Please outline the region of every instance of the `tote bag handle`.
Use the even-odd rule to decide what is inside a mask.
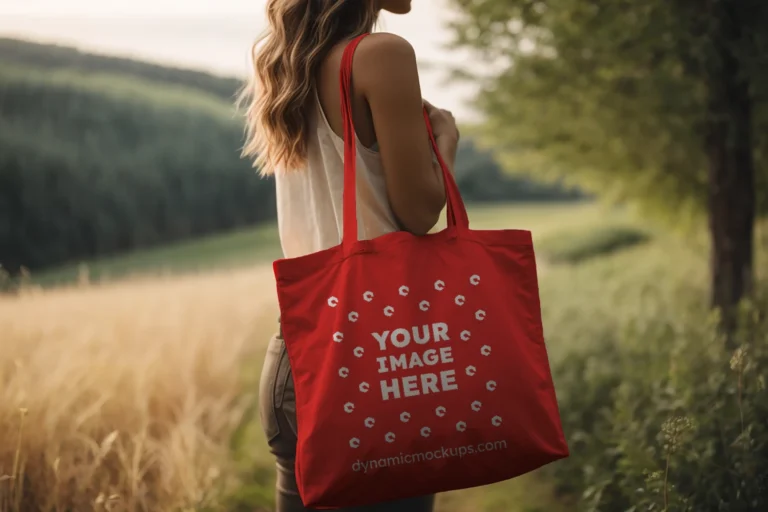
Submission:
[[[369,34],[363,34],[352,40],[346,47],[342,58],[340,82],[342,114],[344,125],[344,173],[343,196],[343,235],[342,244],[349,248],[358,241],[358,228],[356,204],[356,133],[354,127],[352,112],[352,66],[354,53],[361,40]],[[452,174],[449,170],[438,149],[426,107],[424,107],[423,113],[432,148],[438,160],[442,172],[445,187],[447,207],[447,224],[449,229],[468,229],[468,216],[457,185]]]

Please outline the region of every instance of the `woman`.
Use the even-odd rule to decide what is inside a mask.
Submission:
[[[412,0],[268,0],[269,32],[254,48],[254,79],[246,91],[248,125],[245,155],[254,158],[263,175],[274,175],[276,181],[279,233],[285,257],[292,258],[339,245],[342,231],[343,127],[339,81],[342,54],[349,40],[371,31],[381,10],[403,15],[410,11]],[[358,145],[357,183],[359,239],[371,239],[400,229],[423,236],[435,225],[446,200],[441,171],[434,159],[425,123],[415,53],[403,38],[379,32],[363,39],[355,52],[352,67],[352,110]],[[261,379],[261,418],[270,448],[277,461],[277,512],[307,511],[298,495],[294,469],[297,437],[295,399],[291,372],[282,337],[278,335],[271,340]],[[448,166],[452,169],[460,136],[451,113],[426,104],[439,150]],[[434,497],[429,496],[354,510],[378,511],[427,512],[433,509]]]

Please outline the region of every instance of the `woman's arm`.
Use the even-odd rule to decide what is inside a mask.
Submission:
[[[385,174],[390,203],[396,217],[405,230],[418,235],[426,234],[436,223],[445,204],[445,194],[441,171],[433,164],[431,147],[423,114],[423,105],[414,50],[408,42],[397,36],[389,34],[373,34],[362,41],[357,51],[353,66],[354,85],[365,97],[370,107]],[[444,159],[451,166],[455,158],[458,136],[458,130],[454,135],[443,127],[453,122],[445,112],[432,108],[430,114],[441,128],[439,146]]]

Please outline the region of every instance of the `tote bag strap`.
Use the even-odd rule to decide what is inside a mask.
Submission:
[[[352,40],[345,49],[342,59],[340,77],[340,86],[342,114],[344,125],[344,174],[343,197],[343,245],[349,248],[358,241],[358,228],[356,202],[356,136],[352,113],[352,66],[354,53],[360,41],[369,34],[364,34]],[[432,148],[438,160],[443,176],[446,194],[447,210],[447,223],[449,228],[468,229],[468,216],[457,185],[453,176],[439,152],[426,107],[423,113]]]

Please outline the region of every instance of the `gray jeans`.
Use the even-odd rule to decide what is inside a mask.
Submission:
[[[260,380],[260,417],[271,452],[275,456],[277,468],[276,495],[276,512],[302,512],[310,510],[303,505],[298,493],[295,475],[295,462],[297,439],[296,409],[293,379],[285,346],[282,336],[278,333],[270,341]],[[434,495],[421,497],[369,506],[337,509],[341,512],[432,512],[434,505]]]

